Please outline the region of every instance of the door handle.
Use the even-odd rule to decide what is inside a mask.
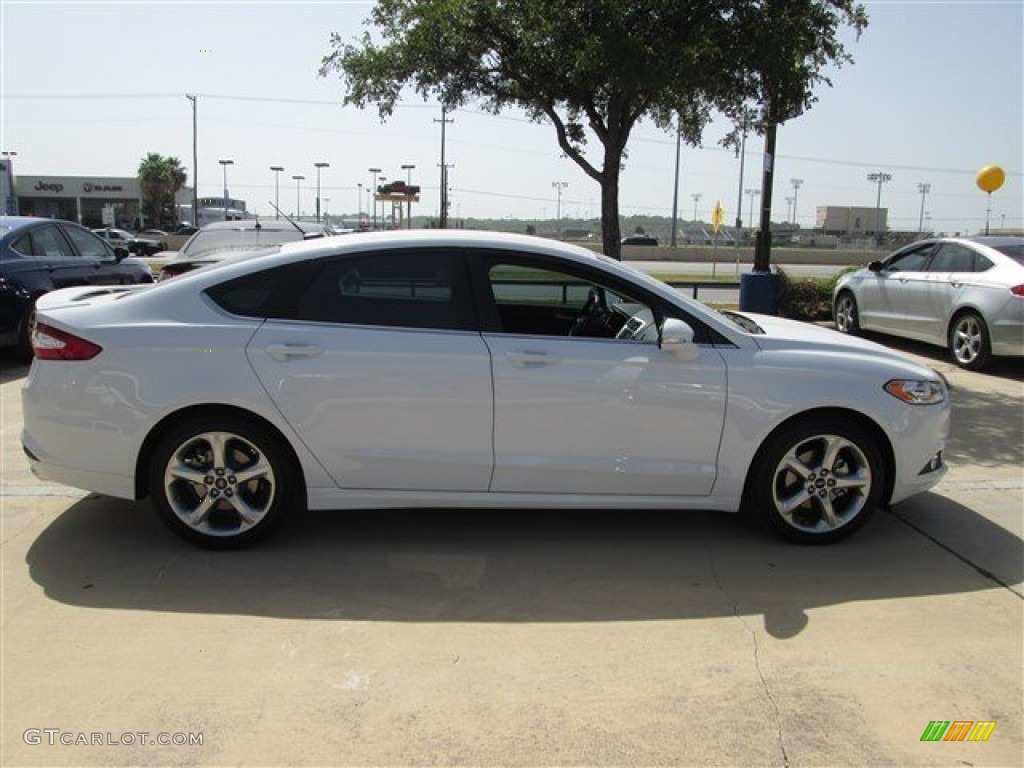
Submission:
[[[559,359],[544,352],[522,351],[507,352],[504,358],[512,365],[523,368],[548,366],[558,363]]]
[[[286,361],[298,358],[310,358],[319,356],[324,352],[323,348],[311,345],[291,344],[274,344],[266,347],[265,351],[273,358],[280,361]]]
[[[954,280],[950,282],[950,285],[955,288],[958,288],[963,287],[964,283],[963,282]]]

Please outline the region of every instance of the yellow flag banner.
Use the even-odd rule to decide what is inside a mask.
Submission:
[[[713,231],[716,235],[724,222],[725,213],[724,208],[722,205],[721,201],[717,201],[712,214],[711,220]]]

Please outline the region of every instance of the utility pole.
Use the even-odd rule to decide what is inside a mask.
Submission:
[[[569,186],[568,182],[558,181],[552,182],[552,187],[556,189],[557,195],[556,220],[556,236],[560,235],[561,227],[561,199],[563,190]]]
[[[447,229],[448,211],[448,166],[446,162],[446,125],[455,122],[446,117],[447,111],[446,107],[442,106],[442,116],[440,120],[435,119],[434,122],[441,124],[441,159],[440,163],[441,171],[441,189],[440,220],[439,225],[441,229]]]
[[[693,220],[694,222],[698,221],[698,202],[702,197],[702,193],[693,193],[692,198],[694,202],[694,209]]]
[[[924,220],[925,202],[926,196],[930,193],[931,185],[930,183],[918,183],[918,190],[921,195],[921,202],[919,220],[919,234],[923,234],[924,230],[923,224]]]
[[[680,169],[681,133],[681,124],[677,126],[677,134],[675,158],[674,192],[673,195],[673,212],[671,234],[671,245],[674,249],[677,244],[678,214],[679,173]]]

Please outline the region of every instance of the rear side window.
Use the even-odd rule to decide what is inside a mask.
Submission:
[[[94,233],[78,229],[74,227],[64,227],[65,232],[82,256],[99,260],[106,260],[113,259],[114,255],[109,245],[98,237]]]
[[[450,330],[470,328],[470,320],[460,308],[458,293],[465,297],[465,290],[457,291],[456,286],[462,282],[455,271],[459,261],[444,251],[378,253],[368,256],[334,258],[321,265],[307,286],[299,294],[289,314],[292,319],[317,322],[362,325]]]
[[[930,272],[968,273],[974,271],[974,251],[964,246],[953,243],[944,243],[939,248],[928,267]]]
[[[299,267],[295,265],[287,265],[250,274],[210,288],[205,292],[221,309],[232,314],[248,317],[265,318],[271,313],[271,304],[276,290],[287,283]]]

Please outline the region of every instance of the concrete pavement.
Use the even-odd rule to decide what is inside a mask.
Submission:
[[[15,765],[969,765],[1016,766],[1024,761],[1022,733],[1024,372],[1018,360],[989,374],[965,373],[944,362],[941,350],[893,342],[946,373],[955,387],[951,471],[937,490],[897,506],[845,543],[825,548],[796,547],[775,540],[724,514],[403,511],[304,514],[259,550],[216,554],[188,547],[165,530],[147,505],[98,497],[35,481],[21,456],[19,385],[27,369],[0,360],[2,412],[2,719],[0,764]],[[932,720],[997,722],[987,742],[921,742],[926,727]]]

